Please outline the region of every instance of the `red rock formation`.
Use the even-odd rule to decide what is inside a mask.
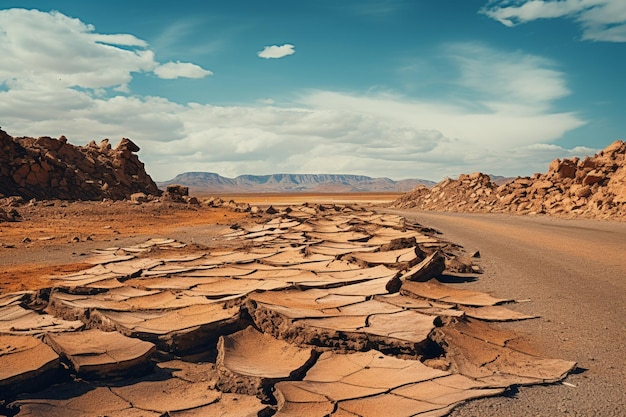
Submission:
[[[57,139],[49,137],[30,138],[28,137],[14,138],[0,129],[0,196],[20,196],[27,199],[97,200],[107,198],[118,200],[128,198],[131,194],[139,192],[158,196],[161,192],[146,171],[144,165],[135,154],[140,148],[129,139],[123,138],[116,148],[112,149],[107,138],[98,145],[93,141],[85,146],[76,146],[69,144],[64,136]]]

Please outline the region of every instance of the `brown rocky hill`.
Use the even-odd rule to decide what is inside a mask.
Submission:
[[[497,212],[523,214],[548,214],[566,217],[578,217],[626,220],[626,142],[616,141],[592,157],[554,160],[550,165],[547,173],[537,173],[530,177],[519,177],[500,185],[495,184],[487,175],[481,173],[463,174],[456,180],[446,179],[430,189],[419,186],[392,203],[390,207],[459,212]]]
[[[38,138],[22,137],[15,138],[0,129],[0,197],[19,196],[26,199],[100,200],[106,198],[117,200],[128,198],[131,194],[141,192],[150,195],[157,195],[161,193],[156,184],[146,172],[144,166],[135,153],[139,151],[139,147],[130,140],[123,138],[116,147],[112,148],[107,138],[97,145],[94,141],[85,146],[75,146],[70,144],[64,136],[57,139],[43,136]]]

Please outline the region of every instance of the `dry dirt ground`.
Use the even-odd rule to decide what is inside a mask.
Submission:
[[[151,237],[170,237],[175,234],[182,234],[186,242],[192,243],[194,237],[180,231],[187,229],[195,229],[198,236],[208,235],[207,229],[226,227],[245,218],[245,213],[237,213],[225,208],[205,208],[193,206],[153,203],[135,205],[125,202],[73,202],[52,201],[44,203],[40,202],[34,206],[18,207],[23,218],[21,222],[0,223],[0,293],[47,287],[51,284],[47,277],[81,270],[93,266],[82,262],[89,251],[108,247],[129,245],[142,242]]]
[[[465,246],[468,251],[481,250],[481,265],[486,271],[474,284],[476,289],[518,299],[530,299],[527,312],[541,314],[541,319],[508,325],[526,336],[528,343],[547,356],[578,361],[578,371],[566,380],[567,384],[520,388],[507,396],[474,401],[455,410],[453,416],[621,416],[626,416],[626,367],[623,356],[626,349],[626,280],[626,224],[603,223],[599,240],[592,240],[589,222],[542,220],[485,215],[443,215],[402,211],[423,225],[443,230],[444,238]],[[50,286],[47,276],[84,269],[91,266],[82,262],[90,250],[139,243],[149,238],[170,237],[189,244],[192,251],[195,244],[215,246],[223,244],[213,237],[230,224],[246,222],[248,215],[227,209],[153,203],[134,205],[124,202],[91,202],[71,203],[59,201],[18,208],[24,220],[16,223],[0,223],[0,293]],[[222,198],[264,206],[309,202],[374,204],[392,201],[397,195],[262,195],[228,196]]]
[[[149,238],[169,237],[177,239],[186,243],[197,243],[210,246],[218,244],[212,238],[220,228],[246,220],[246,214],[235,212],[227,208],[213,208],[163,203],[145,203],[137,206],[126,202],[80,202],[48,201],[17,208],[24,221],[0,223],[0,293],[47,287],[50,283],[46,276],[75,272],[92,266],[81,262],[90,250],[130,245],[144,241]],[[348,195],[330,194],[268,194],[221,195],[222,200],[261,206],[302,204],[306,202],[343,204],[347,203],[370,204],[391,202],[401,194],[391,193],[353,193]],[[196,195],[201,200],[210,196]]]

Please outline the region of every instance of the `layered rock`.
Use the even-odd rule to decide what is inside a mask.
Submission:
[[[391,204],[393,208],[416,208],[424,210],[452,211],[457,212],[499,212],[521,214],[548,214],[569,217],[624,219],[626,215],[626,143],[618,140],[592,157],[554,160],[550,165],[547,173],[541,174],[537,173],[530,177],[520,177],[499,186],[490,180],[489,176],[479,173],[468,175],[461,175],[458,180],[447,179],[430,189],[420,186]]]
[[[151,195],[159,195],[160,191],[152,179],[146,172],[144,166],[135,153],[139,151],[139,147],[129,139],[123,138],[115,148],[110,147],[109,140],[105,139],[99,144],[93,141],[85,146],[70,145],[64,135],[57,139],[45,136],[37,138],[24,137],[14,138],[0,129],[0,197],[19,196],[28,199],[99,200],[106,198],[118,200],[128,198],[131,194],[141,192]]]

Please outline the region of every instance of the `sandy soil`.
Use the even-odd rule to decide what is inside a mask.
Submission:
[[[180,230],[194,230],[199,239],[210,229],[222,227],[241,221],[247,216],[243,213],[237,213],[225,208],[212,208],[172,204],[150,203],[135,205],[125,202],[67,202],[55,201],[17,208],[24,220],[19,222],[0,223],[0,293],[47,287],[50,283],[49,276],[81,270],[93,266],[82,262],[90,250],[135,244],[153,237],[184,238],[186,243],[195,243],[190,231],[182,234]]]

